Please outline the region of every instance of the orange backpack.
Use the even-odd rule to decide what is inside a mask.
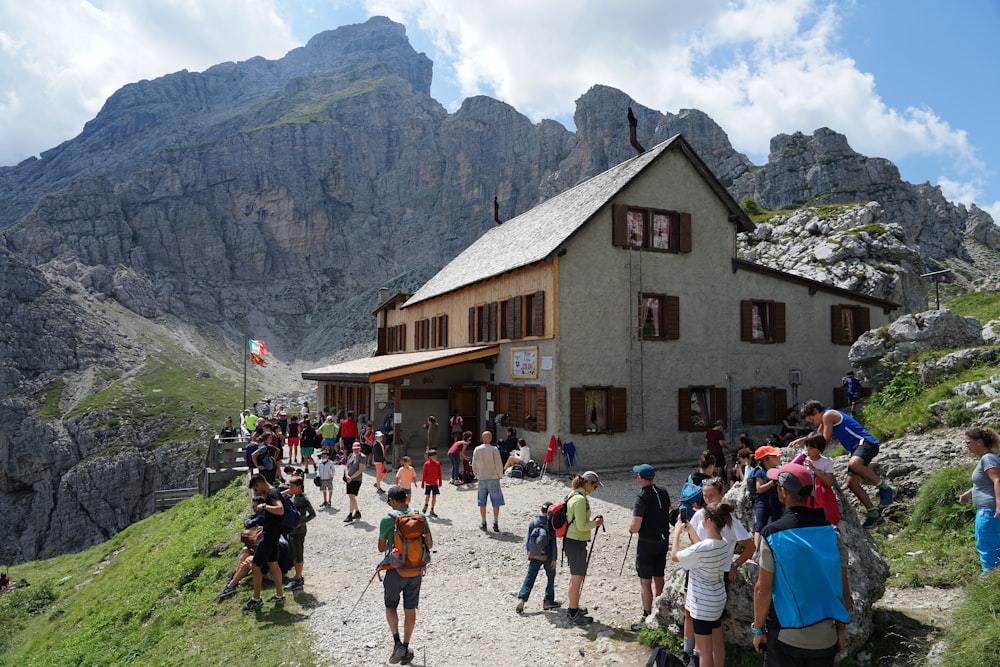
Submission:
[[[422,574],[426,566],[431,560],[430,552],[424,539],[425,519],[423,515],[417,512],[402,513],[395,510],[389,513],[395,517],[394,537],[392,547],[381,564],[380,569],[394,569],[403,577],[413,577]]]

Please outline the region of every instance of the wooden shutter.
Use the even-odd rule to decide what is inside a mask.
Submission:
[[[501,301],[499,322],[501,327],[500,335],[500,339],[508,339],[512,338],[511,332],[513,328],[513,319],[511,299]]]
[[[544,432],[546,428],[546,390],[544,386],[535,387],[535,408],[536,432]]]
[[[416,321],[414,329],[414,350],[421,350],[421,342],[420,338],[421,332],[421,321]]]
[[[615,433],[627,432],[628,410],[626,388],[611,388],[611,397],[612,431]]]
[[[399,325],[400,329],[400,333],[398,338],[400,343],[400,351],[406,351],[406,323]]]
[[[723,420],[728,422],[728,410],[727,393],[725,388],[719,388],[717,387],[712,389],[712,420]]]
[[[513,339],[517,339],[523,337],[522,319],[523,305],[523,300],[521,296],[518,296],[511,299],[512,304],[512,328],[509,336]]]
[[[784,416],[788,409],[787,402],[787,390],[783,388],[775,388],[773,394],[773,409],[774,413],[772,417],[772,424],[780,424]]]
[[[570,388],[570,408],[569,412],[570,428],[570,433],[584,433],[586,428],[585,401],[585,390],[582,388]]]
[[[870,329],[870,309],[866,307],[856,307],[856,323],[859,336]]]
[[[537,336],[542,336],[544,333],[544,291],[537,291],[534,296],[534,316],[532,326],[532,335]]]
[[[491,302],[485,307],[486,315],[486,328],[487,326],[485,340],[493,342],[497,340],[497,326],[498,302]]]
[[[476,311],[475,307],[469,307],[468,312],[468,341],[470,344],[476,342],[475,335],[476,331],[475,322],[475,317]]]
[[[679,213],[679,241],[677,247],[679,252],[687,253],[692,251],[692,218],[690,213]]]
[[[510,390],[510,414],[509,412],[510,425],[516,428],[524,428],[525,406],[524,386],[512,386]]]
[[[675,340],[679,339],[679,297],[675,296],[665,296],[663,299],[663,327],[664,337],[669,340]]]
[[[448,347],[448,314],[444,314],[439,317],[440,332],[438,338],[439,345],[442,347]]]
[[[740,305],[740,341],[752,341],[752,314],[753,302],[748,300],[741,300]]]
[[[832,344],[845,344],[842,328],[842,307],[839,305],[833,305],[831,308],[831,320]]]
[[[679,388],[678,416],[678,429],[682,431],[692,431],[691,410],[691,392],[690,388]]]
[[[777,343],[781,343],[786,341],[785,308],[785,303],[781,302],[776,302],[772,304],[773,310],[773,340]]]
[[[388,350],[388,331],[384,326],[377,329],[377,347],[376,354],[378,355],[385,354]]]
[[[754,389],[743,389],[741,392],[741,412],[742,422],[745,424],[756,424],[754,405]]]
[[[627,206],[620,204],[616,204],[612,206],[613,223],[613,230],[612,237],[613,245],[623,247],[628,247],[627,220]]]

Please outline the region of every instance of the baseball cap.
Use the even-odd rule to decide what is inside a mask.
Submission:
[[[380,436],[384,436],[383,432],[379,430],[377,430],[374,435],[377,437]]]
[[[754,453],[754,459],[759,460],[767,456],[772,455],[781,456],[783,452],[779,449],[769,445],[764,445],[757,448]]]
[[[773,468],[767,471],[767,477],[773,480],[777,480],[778,484],[788,492],[797,495],[803,495],[802,492],[806,487],[811,487],[813,484],[812,476],[808,469],[800,464],[794,463],[789,463],[777,468]]]
[[[603,486],[597,473],[593,471],[585,471],[581,477],[586,481],[593,482],[599,486]]]
[[[387,500],[393,500],[399,502],[406,501],[407,497],[406,489],[398,485],[392,485],[387,491]]]
[[[645,480],[652,480],[655,476],[655,469],[650,464],[641,464],[633,467],[632,471]]]

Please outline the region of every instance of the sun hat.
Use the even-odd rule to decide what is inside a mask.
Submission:
[[[782,451],[775,447],[768,445],[764,445],[757,448],[754,453],[754,459],[759,460],[767,456],[773,455],[781,457]]]

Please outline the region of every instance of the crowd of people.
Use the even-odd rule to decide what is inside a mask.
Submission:
[[[746,562],[753,558],[760,570],[754,596],[754,645],[767,655],[765,665],[830,664],[842,648],[850,601],[843,544],[834,528],[839,519],[831,460],[823,454],[834,436],[849,453],[847,485],[867,509],[866,528],[884,521],[861,485],[863,479],[877,486],[881,506],[893,502],[893,490],[869,468],[879,444],[851,415],[807,400],[798,415],[817,431],[788,440],[789,447],[802,447],[802,454],[783,466],[779,436],[758,448],[745,433],[733,447],[726,443],[722,422],[707,432],[706,449],[688,483],[701,489],[693,514],[680,507],[671,541],[671,510],[675,509],[669,491],[656,483],[656,469],[648,463],[635,466],[637,493],[627,533],[636,540],[634,567],[638,582],[641,617],[631,629],[639,630],[663,587],[668,557],[686,571],[683,660],[688,664],[718,667],[726,662],[720,619],[727,602],[727,586]],[[322,411],[312,420],[306,403],[298,415],[287,415],[283,406],[273,411],[246,411],[238,427],[246,438],[253,513],[244,532],[236,570],[218,596],[234,596],[243,577],[252,574],[253,594],[242,608],[250,612],[263,608],[261,593],[265,579],[273,581],[274,593],[267,602],[284,603],[284,590],[303,588],[306,524],[317,515],[303,492],[311,464],[324,508],[330,507],[338,468],[345,487],[349,525],[362,518],[357,499],[367,467],[375,470],[375,490],[390,507],[379,521],[377,548],[383,554],[385,617],[394,641],[389,663],[409,664],[423,572],[430,558],[431,534],[428,517],[435,518],[443,477],[435,446],[426,448],[420,472],[405,455],[395,471],[390,470],[385,437],[371,422],[348,411]],[[564,501],[544,503],[527,527],[525,546],[528,566],[514,611],[524,611],[539,572],[546,576],[542,610],[562,609],[555,590],[559,548],[569,570],[565,616],[570,625],[587,625],[595,620],[581,601],[596,532],[605,530],[603,515],[592,513],[591,498],[603,485],[597,472],[587,471],[574,477]],[[498,533],[505,500],[500,479],[531,456],[511,428],[497,444],[491,431],[484,431],[469,457],[473,435],[455,414],[448,420],[454,441],[448,451],[452,484],[467,484],[469,468],[475,480],[481,531]],[[988,429],[970,433],[969,451],[981,455],[982,470],[964,499],[985,506],[981,491],[988,485],[1000,492],[1000,458],[996,457],[997,436]],[[985,570],[997,566],[1000,541],[995,502],[976,531]],[[722,496],[738,480],[745,480],[755,508],[752,534],[740,522]],[[424,492],[422,511],[415,510],[412,493],[417,483]],[[440,431],[436,420],[427,419],[428,446]],[[282,517],[293,510],[300,517],[292,529]],[[236,428],[228,418],[222,434],[227,438]],[[399,627],[398,604],[403,601],[403,628]],[[381,483],[391,475],[392,486],[385,490]],[[311,460],[315,450],[320,449],[318,464]],[[792,592],[788,580],[800,581]]]

